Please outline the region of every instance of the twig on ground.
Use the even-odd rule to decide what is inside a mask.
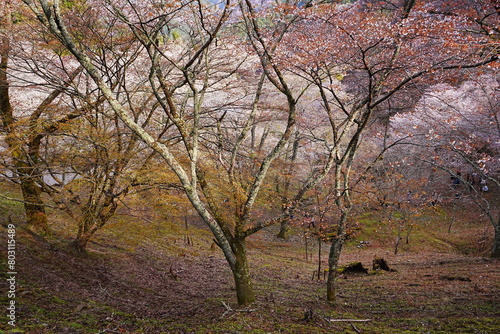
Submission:
[[[368,322],[373,320],[371,319],[331,319],[325,318],[330,322]]]
[[[105,293],[107,295],[112,298],[116,298],[113,296],[108,292],[106,288],[102,287],[101,283],[99,281],[98,285],[101,291]]]
[[[220,319],[224,318],[226,315],[232,311],[234,310],[228,305],[228,304],[223,301],[221,301],[222,305],[224,306],[226,310],[224,312],[221,316]]]
[[[361,334],[361,332],[352,322],[348,323],[350,324],[352,328],[357,332],[355,333]]]
[[[111,333],[122,334],[125,332],[119,331],[118,331],[110,329],[105,329],[96,333],[98,334]]]
[[[223,306],[224,306],[226,310],[224,312],[221,316],[220,319],[224,318],[228,313],[233,312],[247,312],[245,313],[254,312],[258,310],[259,309],[232,309],[226,302],[222,301],[221,302]]]

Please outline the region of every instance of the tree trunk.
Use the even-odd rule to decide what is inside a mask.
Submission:
[[[19,175],[20,177],[20,184],[23,196],[25,210],[28,226],[36,231],[41,232],[47,233],[49,232],[46,214],[44,204],[41,198],[40,190],[34,179],[30,176],[25,175]],[[21,171],[24,174],[25,170]]]
[[[86,248],[89,241],[97,230],[97,224],[98,223],[94,222],[93,212],[89,212],[84,214],[84,215],[79,222],[77,234],[70,246],[78,252],[82,253],[86,252]]]
[[[322,244],[321,242],[321,238],[318,234],[318,261],[317,278],[318,282],[321,278],[321,260],[322,262],[321,253],[321,248]]]
[[[101,206],[89,205],[83,210],[84,214],[78,225],[78,231],[74,241],[70,245],[79,252],[84,253],[90,240],[95,234],[99,230],[111,219],[116,211],[118,204],[114,202],[112,197],[107,197],[105,203]]]
[[[7,75],[10,47],[10,40],[4,35],[0,40],[0,116],[4,128],[8,131],[5,140],[10,150],[15,170],[18,175],[23,196],[25,210],[28,226],[33,228],[37,231],[48,232],[47,218],[44,205],[40,195],[40,190],[34,178],[34,173],[35,169],[29,155],[24,152],[22,148],[22,141],[17,139],[18,135],[14,125],[16,121],[13,114],[13,110],[10,98],[10,87]],[[7,21],[6,25],[12,29],[10,18],[11,13],[10,8],[7,7],[6,17]]]
[[[255,300],[255,295],[251,279],[248,265],[248,261],[246,251],[246,242],[245,238],[235,238],[233,244],[233,250],[236,260],[235,264],[232,268],[236,289],[238,304],[241,305],[247,305],[251,303]]]
[[[284,239],[288,238],[287,237],[287,233],[289,229],[289,225],[287,220],[283,220],[280,225],[280,229],[277,235],[277,238]]]
[[[79,234],[73,241],[70,245],[76,252],[81,253],[85,253],[88,243],[92,236],[91,234]]]
[[[340,256],[344,242],[344,238],[343,233],[332,241],[332,244],[330,249],[329,258],[329,268],[327,284],[327,300],[331,302],[335,302],[336,298],[336,282],[338,271],[338,265]]]
[[[493,248],[491,252],[491,257],[496,258],[500,258],[500,217],[494,226],[494,231]]]
[[[348,213],[348,210],[344,210],[341,214],[337,231],[337,236],[332,240],[332,244],[330,248],[329,256],[328,260],[329,266],[329,270],[327,284],[327,300],[333,303],[336,299],[336,281],[338,273],[338,266],[341,253],[345,240],[346,230],[346,221]]]

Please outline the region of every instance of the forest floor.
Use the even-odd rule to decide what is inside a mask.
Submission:
[[[214,248],[208,231],[199,226],[186,231],[182,228],[158,223],[137,222],[127,225],[111,224],[96,236],[87,254],[74,254],[66,245],[69,240],[61,241],[62,230],[56,230],[51,238],[42,238],[18,226],[16,232],[16,328],[10,326],[5,316],[8,301],[6,280],[8,269],[5,265],[6,251],[2,251],[2,291],[0,301],[3,309],[0,333],[83,333],[371,333],[500,333],[500,260],[480,255],[466,255],[452,247],[447,250],[427,248],[410,249],[402,248],[396,256],[391,246],[376,242],[360,245],[348,244],[341,258],[341,265],[360,260],[370,270],[374,257],[383,257],[395,271],[370,271],[366,274],[345,275],[338,280],[337,301],[333,304],[326,302],[326,282],[312,277],[318,265],[317,243],[308,246],[315,251],[313,259],[304,259],[304,239],[296,236],[287,241],[276,239],[271,229],[249,239],[249,255],[257,301],[244,309],[237,306],[232,275],[220,251]],[[0,242],[7,247],[7,224],[0,226]],[[328,246],[324,244],[321,264],[325,268]],[[461,233],[458,224],[456,233]]]

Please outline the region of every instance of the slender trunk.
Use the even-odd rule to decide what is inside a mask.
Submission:
[[[317,279],[320,280],[321,278],[321,260],[322,262],[321,255],[321,238],[322,237],[318,236],[318,264],[317,275]]]
[[[395,244],[394,251],[394,255],[398,255],[397,254],[399,250],[399,245],[401,240],[402,228],[403,230],[402,224],[403,223],[399,222]]]
[[[307,261],[309,260],[308,249],[308,239],[306,234],[304,232],[305,248],[305,260]]]
[[[500,258],[500,217],[494,225],[494,232],[493,247],[490,256],[494,258]]]
[[[233,244],[233,250],[236,260],[235,264],[232,268],[235,283],[238,302],[239,305],[247,305],[251,303],[255,300],[255,295],[250,275],[246,250],[246,242],[245,238],[235,238]]]
[[[295,133],[295,137],[292,143],[292,153],[290,159],[290,165],[287,171],[288,175],[293,175],[294,165],[297,158],[299,146],[299,136],[298,131]],[[287,238],[287,234],[289,230],[289,219],[282,220],[280,225],[280,229],[277,235],[278,238],[285,239]],[[291,184],[291,179],[289,176],[285,176],[285,182],[283,194],[284,198],[288,198],[288,194]],[[287,207],[287,201],[284,201],[284,210],[288,210]]]
[[[413,229],[413,225],[412,224],[409,224],[409,226],[407,228],[405,241],[405,245],[406,243],[408,246],[409,242],[409,238],[411,233]]]
[[[456,218],[456,215],[458,211],[458,206],[456,198],[453,204],[452,212],[450,220],[448,227],[448,233],[451,233],[452,226],[455,222]]]
[[[401,238],[400,236],[400,232],[398,230],[398,236],[396,238],[394,250],[394,255],[398,255],[397,254],[399,250],[399,246]]]

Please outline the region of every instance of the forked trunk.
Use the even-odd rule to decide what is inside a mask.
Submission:
[[[78,235],[73,241],[70,246],[77,252],[80,253],[85,253],[88,243],[92,236],[93,235],[87,234],[81,234],[83,235]]]
[[[85,253],[88,243],[93,236],[97,230],[97,224],[92,217],[83,217],[79,223],[77,235],[71,244],[71,247],[75,250],[80,253]]]
[[[255,301],[255,295],[250,275],[246,251],[246,241],[244,238],[238,239],[235,238],[232,248],[236,259],[235,265],[232,268],[236,289],[238,304],[241,305],[247,305]]]

